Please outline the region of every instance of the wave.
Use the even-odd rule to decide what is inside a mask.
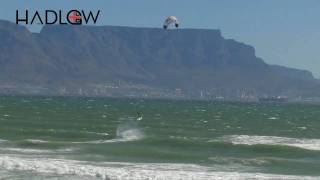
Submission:
[[[221,138],[224,142],[228,142],[237,145],[239,144],[244,145],[274,145],[287,146],[296,147],[309,150],[320,150],[320,139],[305,139],[281,137],[273,136],[259,136],[239,135],[230,135],[228,136],[224,136]]]
[[[110,134],[109,133],[105,133],[95,132],[86,131],[86,133],[90,134],[94,134],[104,136],[109,136]]]
[[[144,134],[140,129],[136,127],[132,127],[127,125],[125,125],[117,127],[116,138],[107,140],[98,140],[82,142],[74,142],[72,143],[79,144],[97,144],[110,143],[123,142],[127,142],[140,140],[144,138]]]
[[[221,164],[236,165],[238,164],[248,166],[256,166],[269,165],[271,164],[270,160],[276,161],[276,160],[280,161],[283,159],[267,158],[248,158],[242,159],[244,158],[228,157],[224,157],[216,156],[214,157],[209,157],[208,159],[212,162],[216,164]]]
[[[135,141],[143,139],[144,136],[142,132],[138,129],[129,129],[124,131],[118,132],[117,133],[117,137],[114,139],[106,140],[102,140],[90,141],[84,143],[100,144],[107,143],[126,142]]]
[[[130,126],[119,126],[116,133],[116,137],[114,139],[104,140],[105,139],[89,141],[79,142],[73,142],[57,141],[54,142],[58,143],[64,143],[83,144],[96,144],[107,143],[124,142],[128,142],[133,141],[140,140],[144,138],[144,134],[143,133],[139,128],[135,127],[131,128]],[[38,139],[26,139],[24,140],[19,141],[21,142],[25,142],[33,144],[47,144],[51,142],[49,141]],[[97,135],[109,136],[109,134],[107,133],[87,132],[85,133],[99,134]],[[10,142],[10,141],[2,139],[0,139],[0,143],[3,143]],[[34,151],[37,151],[36,148]],[[33,150],[30,150],[31,153]]]
[[[8,142],[8,140],[2,139],[0,139],[0,143]]]
[[[51,175],[68,176],[72,175],[76,177],[81,177],[86,178],[92,177],[104,179],[126,180],[127,179],[133,180],[148,179],[154,179],[163,180],[167,179],[176,180],[180,179],[191,180],[195,179],[199,180],[216,179],[230,180],[237,179],[241,180],[250,179],[281,179],[294,180],[301,179],[308,180],[319,179],[320,177],[305,176],[283,175],[259,173],[231,172],[227,172],[215,171],[211,168],[197,165],[178,164],[142,163],[103,163],[95,164],[84,161],[80,161],[60,159],[38,158],[12,157],[6,156],[0,156],[0,168],[9,171],[17,171],[32,172],[41,175]]]
[[[18,153],[16,152],[27,154],[44,154],[61,153],[65,153],[74,151],[76,149],[71,148],[57,149],[53,150],[43,149],[38,149],[22,148],[0,148],[0,151],[4,151],[1,153]]]
[[[47,150],[33,149],[17,148],[1,148],[2,151],[9,152],[13,152],[28,153],[38,153],[36,154],[43,153],[50,153],[53,151]]]
[[[49,141],[42,140],[36,139],[28,139],[25,141],[36,144],[49,143]]]

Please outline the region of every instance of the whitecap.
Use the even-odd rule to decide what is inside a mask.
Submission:
[[[305,176],[285,175],[259,173],[229,172],[215,171],[211,168],[197,165],[187,164],[174,164],[164,163],[165,164],[156,163],[94,163],[83,161],[68,160],[62,159],[38,158],[12,157],[7,156],[0,156],[0,168],[10,171],[16,171],[33,172],[42,175],[76,176],[80,178],[83,177],[92,177],[104,179],[125,180],[139,180],[143,179],[166,180],[168,179],[173,180],[196,180],[194,179],[201,180],[213,179],[222,180],[231,180],[238,179],[236,180],[255,179],[276,179],[297,180],[301,179],[308,180],[319,179],[320,177]]]
[[[8,142],[8,140],[2,139],[0,139],[0,143]]]
[[[307,127],[298,127],[298,129],[305,130],[307,130]]]
[[[100,144],[105,143],[111,143],[122,142],[126,142],[135,141],[143,139],[144,135],[143,134],[140,130],[136,129],[128,129],[130,130],[120,131],[122,132],[117,132],[117,137],[113,139],[107,140],[100,140],[85,142],[84,143]]]
[[[27,139],[26,141],[36,144],[44,143],[48,143],[48,141],[37,139]]]
[[[27,154],[49,154],[56,153],[71,152],[75,150],[73,148],[57,149],[53,150],[43,149],[39,149],[23,148],[0,148],[0,150],[6,153],[18,153],[16,152]]]
[[[267,119],[272,120],[276,120],[280,118],[275,117],[270,117]]]
[[[86,133],[100,135],[105,136],[109,136],[109,133],[104,133],[96,132],[86,131]]]
[[[292,138],[285,137],[269,136],[259,136],[239,135],[231,135],[229,136],[224,136],[221,138],[223,141],[230,142],[233,144],[254,145],[264,144],[265,145],[276,145],[289,146],[296,147],[309,150],[320,150],[320,139],[316,139]]]

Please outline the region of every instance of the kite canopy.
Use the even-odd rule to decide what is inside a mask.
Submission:
[[[175,27],[178,28],[180,24],[180,23],[177,18],[178,17],[173,16],[169,16],[165,21],[163,25],[163,28],[166,29],[172,25],[174,24]]]

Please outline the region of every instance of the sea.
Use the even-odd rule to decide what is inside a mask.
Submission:
[[[157,100],[63,97],[1,96],[0,101],[0,179],[60,180],[89,180],[93,179],[118,180],[231,180],[266,179],[315,180],[320,179],[320,106],[316,105],[296,104],[272,104],[178,100]]]

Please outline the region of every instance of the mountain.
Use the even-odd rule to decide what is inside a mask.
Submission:
[[[130,96],[161,97],[194,97],[203,96],[214,97],[243,98],[265,96],[276,96],[280,95],[292,97],[305,96],[303,97],[319,96],[320,88],[319,81],[308,71],[267,64],[260,58],[256,57],[253,47],[237,41],[223,38],[219,30],[190,29],[166,30],[155,28],[144,28],[101,26],[85,26],[57,25],[45,26],[40,33],[32,33],[24,27],[5,21],[0,21],[0,93],[50,94],[73,95]]]

